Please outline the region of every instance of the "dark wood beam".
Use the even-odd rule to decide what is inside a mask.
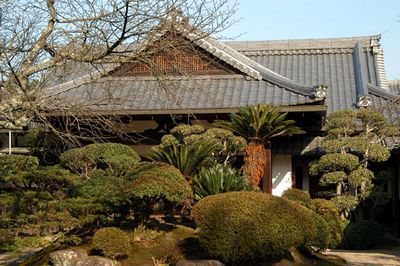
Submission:
[[[214,108],[210,109],[206,108],[202,108],[200,109],[162,109],[158,110],[150,109],[137,109],[127,110],[129,109],[121,110],[87,110],[83,113],[65,112],[53,112],[43,115],[52,116],[78,115],[85,116],[108,115],[152,115],[175,114],[185,114],[189,115],[198,114],[224,114],[235,113],[239,112],[239,108]],[[327,105],[298,105],[296,106],[283,106],[278,108],[283,112],[327,112]]]

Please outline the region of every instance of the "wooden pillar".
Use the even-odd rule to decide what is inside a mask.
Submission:
[[[271,146],[271,142],[267,142],[265,145],[266,151],[266,163],[263,175],[262,182],[262,190],[267,193],[272,194],[272,159]]]
[[[395,233],[398,237],[400,234],[400,208],[399,203],[400,201],[399,196],[399,192],[400,166],[400,155],[397,155],[394,161],[396,166],[394,168],[394,172],[392,186],[392,194],[393,208],[394,228]]]
[[[8,142],[9,146],[8,149],[9,151],[9,155],[11,155],[12,151],[12,133],[10,129],[8,133],[9,143]]]

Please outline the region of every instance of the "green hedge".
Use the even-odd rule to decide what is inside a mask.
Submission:
[[[281,256],[291,247],[298,247],[304,245],[319,245],[322,249],[327,245],[328,235],[328,230],[326,222],[316,214],[300,205],[283,198],[273,196],[268,193],[244,192],[230,192],[207,197],[198,202],[194,207],[191,214],[199,229],[199,239],[200,243],[210,256],[217,258],[229,264],[241,264],[249,262],[260,261],[273,257]]]
[[[343,243],[343,247],[347,249],[357,249],[355,250],[368,249],[373,248],[380,244],[383,240],[384,230],[383,226],[376,222],[371,220],[362,220],[350,224],[345,228]]]

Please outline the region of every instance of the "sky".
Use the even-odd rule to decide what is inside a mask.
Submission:
[[[384,50],[384,57],[388,80],[400,79],[400,0],[275,0],[237,0],[238,9],[233,18],[240,20],[221,33],[223,36],[237,40],[275,40],[298,39],[327,38],[382,35],[381,43]],[[230,5],[236,0],[229,0]]]

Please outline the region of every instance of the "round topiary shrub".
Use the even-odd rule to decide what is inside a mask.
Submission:
[[[231,192],[209,196],[199,201],[194,207],[191,214],[199,229],[199,240],[201,245],[211,256],[219,259],[228,264],[241,264],[249,262],[262,261],[266,259],[283,255],[291,247],[298,247],[302,245],[325,245],[328,230],[326,222],[316,214],[298,204],[282,198],[263,193],[240,191],[242,192]]]
[[[357,250],[374,248],[383,241],[384,229],[382,225],[374,221],[370,220],[362,220],[352,223],[350,223],[344,232],[343,247],[347,249],[355,249]]]
[[[85,146],[81,148],[70,149],[61,154],[60,159],[60,165],[76,173],[88,176],[91,171],[95,169],[101,169],[106,170],[115,176],[122,176],[134,168],[134,165],[140,161],[140,157],[133,148],[123,144],[113,143],[97,143]]]
[[[329,239],[328,248],[336,248],[341,242],[343,234],[343,227],[339,211],[334,203],[331,201],[323,199],[312,199],[312,204],[316,213],[320,215],[327,223],[329,227]]]
[[[294,188],[290,188],[290,189],[285,190],[282,195],[282,197],[286,198],[292,201],[294,201],[306,207],[307,208],[312,209],[312,204],[310,194],[306,191]]]
[[[134,195],[140,198],[145,198],[149,199],[154,198],[163,198],[175,202],[181,202],[192,197],[192,190],[185,178],[178,169],[171,165],[160,162],[141,162],[136,165],[133,171],[132,171],[124,178],[130,180],[131,184],[134,189]]]
[[[102,228],[97,231],[94,235],[92,240],[93,250],[100,252],[105,256],[112,259],[116,259],[124,257],[128,255],[130,247],[130,243],[127,234],[123,231],[117,228],[113,227],[105,227],[107,228]]]

